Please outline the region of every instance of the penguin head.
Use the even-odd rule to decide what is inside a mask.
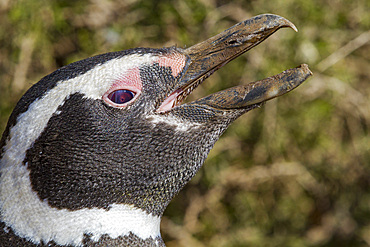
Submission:
[[[231,122],[244,113],[260,105],[267,100],[292,90],[306,79],[310,73],[306,66],[287,71],[274,77],[243,86],[228,89],[182,105],[183,100],[202,82],[215,71],[233,59],[261,42],[281,27],[294,27],[292,23],[281,17],[273,15],[262,15],[238,24],[210,39],[186,49],[172,47],[159,49],[138,48],[119,52],[107,53],[73,63],[62,68],[45,77],[28,90],[18,103],[11,116],[1,142],[2,151],[1,162],[0,195],[2,219],[8,226],[17,225],[17,219],[6,205],[17,205],[28,204],[31,211],[35,199],[56,212],[81,212],[85,210],[97,210],[114,211],[117,205],[123,205],[160,218],[169,202],[198,171],[214,144]],[[63,244],[80,243],[72,240],[55,239],[38,237],[34,242],[53,240]],[[15,227],[18,235],[29,236],[30,228]],[[20,209],[22,214],[31,213]]]

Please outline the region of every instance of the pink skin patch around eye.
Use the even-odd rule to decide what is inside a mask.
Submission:
[[[140,77],[140,71],[138,67],[128,70],[123,76],[122,76],[116,80],[116,82],[112,85],[111,89],[114,88],[115,90],[120,89],[125,89],[126,86],[135,87],[136,89],[141,91],[142,87],[142,83]]]
[[[125,107],[132,102],[134,102],[136,98],[140,95],[142,88],[142,83],[140,77],[140,72],[139,68],[134,68],[129,70],[122,76],[115,81],[110,88],[103,96],[103,100],[110,105],[119,108]],[[111,101],[108,97],[109,94],[117,90],[123,90],[121,89],[130,91],[134,93],[136,95],[130,101],[124,104],[117,104]]]
[[[115,81],[107,92],[102,97],[105,102],[112,106],[119,108],[125,107],[136,100],[137,97],[141,94],[142,88],[142,84],[140,76],[140,70],[138,67],[129,70],[123,75]],[[164,56],[160,56],[156,61],[160,66],[165,67],[170,67],[172,71],[172,76],[177,77],[181,72],[184,68],[186,63],[186,56],[180,53],[172,53]],[[127,90],[132,92],[136,95],[129,102],[122,104],[117,104],[111,101],[108,97],[108,95],[117,90]],[[172,104],[168,104],[172,106]]]
[[[177,53],[171,53],[171,54],[164,56],[159,57],[157,61],[159,65],[165,67],[169,67],[171,68],[173,77],[177,77],[179,73],[183,70],[186,62],[186,58],[183,54]]]

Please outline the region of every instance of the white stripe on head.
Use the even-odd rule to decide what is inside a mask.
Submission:
[[[173,116],[166,115],[166,116],[161,115],[157,114],[153,114],[146,117],[153,125],[162,124],[166,124],[166,125],[175,127],[176,132],[177,131],[184,132],[188,131],[193,128],[197,128],[201,126],[201,124],[199,123],[195,123],[180,119]]]
[[[52,115],[57,112],[58,107],[62,105],[68,96],[75,93],[83,93],[87,98],[100,99],[113,83],[128,70],[146,64],[151,64],[159,57],[149,54],[141,55],[134,54],[110,60],[100,65],[75,78],[58,82],[55,87],[33,102],[26,111],[18,116],[16,125],[11,128],[4,150],[3,157],[0,161],[0,202],[1,220],[19,236],[36,243],[53,241],[60,245],[81,245],[84,234],[91,234],[93,240],[97,240],[104,234],[108,234],[111,238],[127,235],[131,232],[143,239],[151,237],[154,239],[160,235],[160,217],[154,216],[128,205],[122,205],[112,204],[109,210],[95,208],[70,211],[62,209],[51,208],[46,201],[41,201],[37,195],[31,188],[30,174],[27,165],[22,163],[26,156],[26,152],[33,144],[43,131]]]

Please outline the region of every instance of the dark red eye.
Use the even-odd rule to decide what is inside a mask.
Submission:
[[[109,94],[108,97],[111,101],[117,104],[123,104],[128,102],[133,99],[135,95],[136,94],[131,91],[127,90],[116,90]]]

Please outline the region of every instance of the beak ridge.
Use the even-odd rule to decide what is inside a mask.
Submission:
[[[297,29],[292,22],[278,15],[264,14],[252,18],[239,23],[233,26],[217,35],[184,50],[185,55],[189,56],[191,60],[185,73],[180,82],[179,87],[185,91],[185,89],[200,83],[215,71],[242,54],[262,42],[279,29],[285,27],[289,27],[296,31]]]
[[[289,27],[296,31],[298,30],[293,23],[286,19],[280,16],[271,14],[263,14],[241,22],[218,34],[202,42],[181,51],[187,58],[186,66],[180,78],[176,83],[174,90],[163,102],[156,112],[165,113],[177,108],[180,104],[196,87],[217,70],[234,59],[262,42],[278,30],[285,27]],[[233,109],[246,109],[252,108],[268,100],[286,93],[298,86],[312,74],[307,65],[304,64],[296,68],[289,69],[279,74],[260,81],[250,83],[245,86],[239,86],[227,89],[210,95],[184,105],[180,108],[186,108],[186,106],[201,106],[213,110],[225,111]]]

